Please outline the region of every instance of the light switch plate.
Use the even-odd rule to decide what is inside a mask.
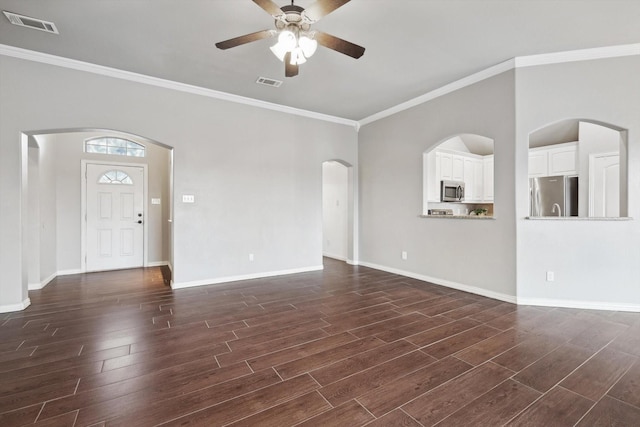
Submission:
[[[151,200],[151,204],[154,205],[160,205],[161,203],[161,199],[159,198],[152,198]]]
[[[195,203],[195,196],[193,195],[183,195],[182,198],[182,202],[185,203]]]

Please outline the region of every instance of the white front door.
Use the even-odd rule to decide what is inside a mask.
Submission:
[[[144,260],[143,252],[144,232],[144,214],[143,210],[144,192],[144,169],[140,167],[119,165],[95,164],[86,163],[86,182],[86,271],[95,271],[142,267]]]
[[[590,209],[589,216],[594,217],[618,217],[620,214],[620,175],[619,154],[615,153],[597,154],[592,156],[590,160]]]

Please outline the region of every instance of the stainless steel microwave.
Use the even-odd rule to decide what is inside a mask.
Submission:
[[[441,183],[440,200],[443,202],[460,202],[464,200],[465,187],[465,183],[461,181],[442,180]]]

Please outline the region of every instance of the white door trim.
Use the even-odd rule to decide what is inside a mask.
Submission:
[[[588,216],[590,217],[594,216],[595,212],[595,180],[594,167],[596,159],[604,157],[620,156],[620,152],[605,152],[601,153],[594,153],[589,155],[589,172],[588,170],[589,183]]]
[[[144,179],[143,188],[143,207],[144,211],[143,216],[143,266],[147,268],[148,264],[148,202],[147,198],[148,190],[148,165],[143,163],[136,163],[81,159],[81,215],[80,219],[81,229],[81,272],[87,272],[87,248],[86,241],[87,237],[86,222],[87,209],[86,202],[86,174],[87,164],[121,166],[125,167],[130,166],[143,168],[143,175]]]

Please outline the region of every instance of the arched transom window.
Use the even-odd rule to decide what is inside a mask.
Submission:
[[[93,153],[117,155],[133,157],[145,157],[145,147],[138,143],[126,139],[113,137],[99,137],[86,140],[85,143],[85,152],[89,153]]]
[[[111,170],[106,172],[98,178],[98,183],[103,184],[116,184],[133,185],[133,182],[130,176],[126,173],[120,170]]]

